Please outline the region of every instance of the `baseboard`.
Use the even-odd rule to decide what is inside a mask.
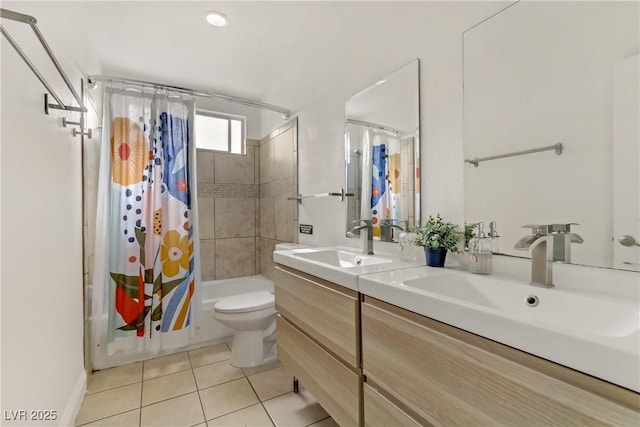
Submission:
[[[76,419],[83,401],[87,386],[87,375],[84,369],[80,372],[77,382],[61,417],[59,425],[64,427],[71,426],[75,426],[75,421]]]

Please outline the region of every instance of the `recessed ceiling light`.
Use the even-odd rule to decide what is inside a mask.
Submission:
[[[207,12],[206,15],[206,19],[208,23],[214,26],[221,27],[226,25],[228,21],[226,16],[223,14],[219,12]]]

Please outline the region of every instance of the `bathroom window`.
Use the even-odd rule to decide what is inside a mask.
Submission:
[[[221,113],[197,110],[195,120],[195,130],[196,148],[201,149],[220,151],[237,154],[245,154],[245,117],[229,115]]]

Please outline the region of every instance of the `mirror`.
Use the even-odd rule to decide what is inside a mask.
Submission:
[[[640,271],[640,165],[638,92],[639,2],[599,2],[518,2],[464,33],[464,140],[465,218],[467,223],[496,221],[503,254],[528,257],[529,253],[514,249],[514,244],[532,231],[521,227],[527,224],[571,224],[571,232],[578,235],[571,247],[570,263]]]
[[[346,100],[345,105],[345,152],[347,237],[358,237],[361,231],[352,229],[363,220],[372,220],[374,239],[384,241],[397,241],[399,231],[413,228],[420,219],[419,126],[419,61],[416,59],[390,75],[380,80]]]

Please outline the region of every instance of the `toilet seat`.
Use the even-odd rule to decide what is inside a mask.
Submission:
[[[214,310],[221,313],[245,313],[257,311],[267,308],[273,307],[275,304],[275,299],[272,293],[264,291],[257,292],[254,292],[241,294],[226,298],[221,300],[214,305]]]

